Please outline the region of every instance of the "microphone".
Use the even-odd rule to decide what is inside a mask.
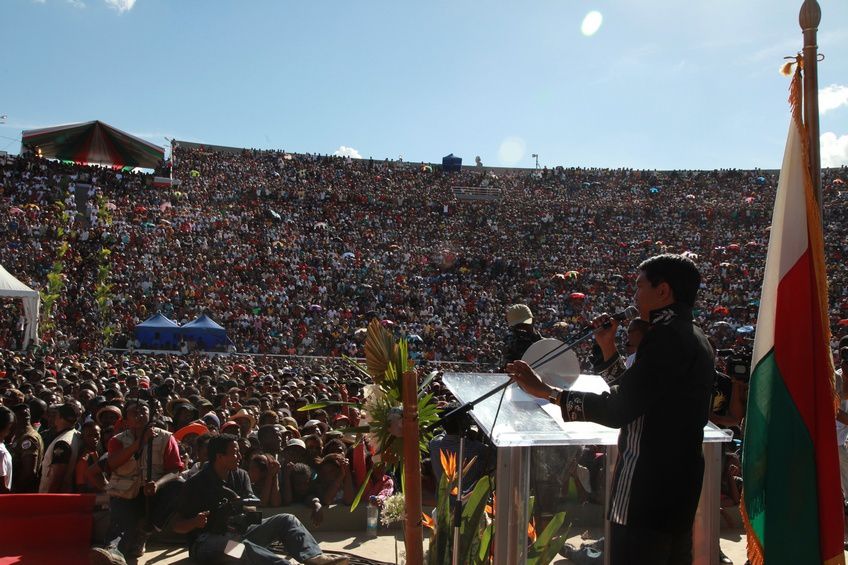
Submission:
[[[619,322],[624,321],[630,321],[634,319],[639,318],[640,314],[638,308],[631,305],[624,310],[610,315],[610,318]],[[605,326],[606,326],[610,323],[608,322]]]

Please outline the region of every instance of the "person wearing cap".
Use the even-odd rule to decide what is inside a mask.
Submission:
[[[74,427],[78,419],[78,413],[71,404],[62,404],[56,408],[53,423],[54,438],[50,443],[45,451],[41,466],[42,474],[38,491],[42,493],[71,493],[73,488],[73,477],[75,465],[81,446],[81,434]]]
[[[532,313],[529,307],[524,304],[514,304],[508,307],[506,316],[509,329],[509,334],[506,339],[503,351],[503,359],[502,366],[514,361],[520,360],[528,348],[537,341],[543,339],[540,333],[533,326],[534,321]]]
[[[173,431],[179,430],[187,425],[198,417],[198,410],[188,399],[182,398],[178,398],[168,403],[166,413],[172,418],[173,424]]]
[[[211,438],[208,445],[209,462],[203,470],[186,482],[178,500],[177,513],[171,527],[177,533],[189,535],[189,554],[194,561],[201,563],[220,562],[224,559],[226,550],[234,541],[243,544],[243,552],[239,558],[231,558],[228,562],[283,565],[289,561],[267,548],[273,542],[281,542],[287,552],[304,565],[347,565],[348,559],[342,556],[332,556],[323,553],[316,540],[296,517],[290,514],[279,514],[263,519],[261,523],[249,526],[243,535],[236,535],[228,531],[227,521],[233,512],[231,503],[222,505],[221,501],[232,501],[234,497],[244,500],[256,499],[248,474],[239,465],[241,458],[238,438],[228,434]]]
[[[38,491],[42,460],[44,453],[44,445],[40,435],[31,424],[30,409],[27,404],[21,403],[12,408],[15,418],[15,426],[12,438],[9,443],[12,455],[13,469],[15,480],[13,487],[13,492],[20,493],[34,493]]]
[[[110,427],[114,427],[121,417],[122,413],[120,408],[112,404],[106,404],[98,409],[95,416],[95,419],[102,428]]]
[[[229,418],[238,423],[239,429],[239,433],[242,438],[246,438],[255,426],[256,420],[250,409],[242,408]]]
[[[301,438],[292,438],[287,441],[286,445],[283,449],[283,459],[285,463],[308,463],[308,458],[306,444]]]
[[[323,435],[325,425],[321,421],[316,419],[306,421],[301,428],[301,432],[302,436],[313,435],[320,437]]]
[[[212,431],[217,431],[220,427],[220,420],[218,416],[213,412],[208,412],[201,417],[201,421]]]

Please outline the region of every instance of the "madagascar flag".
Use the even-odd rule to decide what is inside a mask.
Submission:
[[[800,72],[796,70],[791,89],[792,118],[777,190],[755,340],[746,419],[743,458],[743,515],[747,532],[748,554],[753,565],[843,563],[843,511],[835,428],[836,399],[830,350],[822,230],[807,161],[808,148],[800,109]]]

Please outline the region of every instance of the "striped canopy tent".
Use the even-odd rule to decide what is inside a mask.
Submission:
[[[40,156],[62,160],[119,167],[137,167],[153,169],[164,159],[164,149],[151,143],[99,121],[93,121],[22,131],[22,147]]]

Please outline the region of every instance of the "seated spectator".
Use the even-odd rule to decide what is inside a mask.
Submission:
[[[363,500],[376,500],[378,506],[382,507],[383,501],[394,493],[394,482],[391,476],[385,470],[385,465],[382,463],[377,463],[372,466],[372,471],[363,495]]]
[[[307,461],[315,470],[321,459],[323,450],[323,442],[320,435],[314,434],[302,436],[302,440],[305,446]]]
[[[270,507],[277,507],[281,505],[282,500],[279,485],[279,479],[281,467],[279,462],[271,455],[262,453],[257,453],[252,456],[247,469],[253,490],[259,497],[261,506]]]
[[[349,462],[342,453],[333,453],[323,457],[318,464],[315,482],[321,503],[325,505],[340,503],[351,506],[356,494],[354,487]]]

